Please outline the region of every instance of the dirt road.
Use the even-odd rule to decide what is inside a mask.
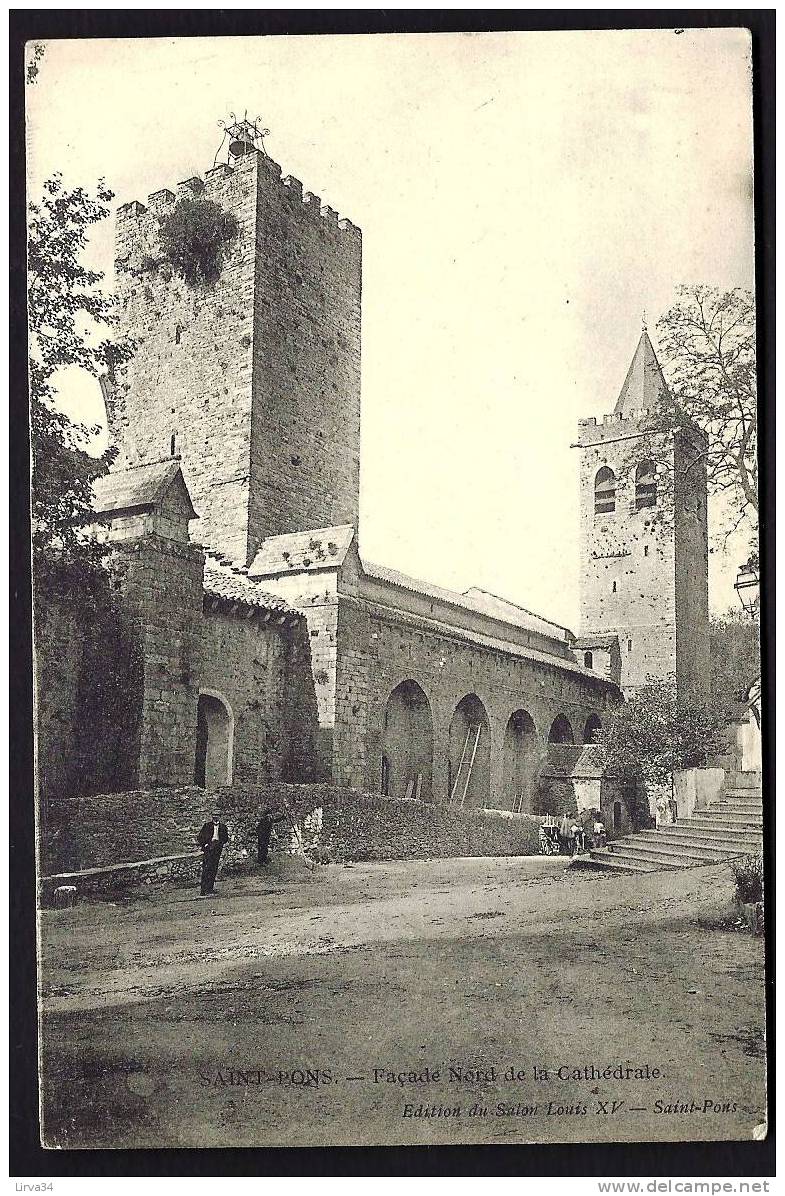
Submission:
[[[193,889],[156,889],[117,904],[93,904],[42,914],[44,1102],[47,1141],[59,1145],[281,1145],[748,1138],[764,1118],[763,943],[728,927],[731,880],[726,866],[629,878],[566,870],[563,861],[536,858],[386,862],[225,880],[215,900],[198,900]]]

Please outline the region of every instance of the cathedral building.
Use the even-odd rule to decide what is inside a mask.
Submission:
[[[705,489],[699,506],[688,510],[662,481],[662,470],[685,451],[677,433],[654,460],[630,451],[646,439],[646,413],[665,384],[648,336],[643,334],[613,416],[581,423],[581,636],[504,598],[475,587],[458,594],[367,560],[359,539],[362,232],[281,171],[255,140],[253,129],[239,127],[224,164],[118,209],[116,267],[121,328],[138,342],[134,358],[106,390],[110,439],[119,452],[111,473],[96,487],[96,506],[126,564],[127,591],[146,630],[142,708],[135,774],[139,786],[250,783],[257,779],[296,778],[311,753],[310,774],[347,786],[400,798],[532,812],[544,766],[563,753],[576,760],[625,690],[673,672],[685,686],[699,687],[707,662]],[[237,233],[215,282],[192,286],[174,273],[160,251],[160,223],[183,199],[216,204],[236,220]],[[674,517],[653,520],[667,502],[676,508]]]

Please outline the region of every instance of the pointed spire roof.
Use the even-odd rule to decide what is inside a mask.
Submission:
[[[636,350],[614,409],[615,414],[634,414],[634,412],[653,409],[669,397],[667,385],[646,328],[644,324]]]

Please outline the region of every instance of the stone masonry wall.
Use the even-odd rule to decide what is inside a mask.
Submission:
[[[191,179],[150,196],[147,205],[128,203],[118,210],[116,245],[117,291],[123,329],[137,340],[137,351],[107,399],[110,437],[121,449],[120,464],[170,456],[173,442],[200,522],[197,534],[201,540],[244,565],[265,535],[358,520],[359,470],[361,237],[359,230],[306,193],[296,179],[280,181],[280,167],[263,154],[253,153],[208,171],[204,180]],[[158,224],[182,197],[208,198],[236,216],[240,232],[214,285],[187,286],[161,258]]]
[[[196,634],[192,674],[197,688],[220,693],[231,709],[234,722],[233,782],[244,787],[270,782],[288,776],[306,780],[318,771],[314,757],[318,723],[305,626],[291,626],[291,620],[274,615],[268,622],[260,615],[250,619],[218,611],[205,614]]]
[[[526,764],[534,774],[545,759],[547,738],[552,722],[563,713],[571,723],[576,742],[581,742],[587,717],[596,712],[602,719],[610,691],[602,680],[572,674],[553,665],[524,659],[465,640],[446,627],[442,632],[397,612],[341,597],[339,605],[334,767],[334,783],[379,792],[384,717],[389,696],[403,680],[416,680],[428,698],[433,724],[433,752],[432,795],[434,803],[445,803],[449,796],[449,728],[456,706],[467,694],[476,693],[485,707],[490,731],[490,790],[486,804],[491,808],[502,808],[506,802],[503,777],[505,728],[514,712],[524,710],[534,719],[538,747]]]
[[[247,551],[247,533],[253,357],[256,212],[256,179],[249,171],[231,173],[219,166],[204,179],[178,184],[177,195],[165,189],[150,197],[147,207],[129,203],[118,210],[116,238],[116,283],[122,329],[137,340],[137,351],[118,381],[115,393],[107,404],[111,442],[120,446],[119,465],[171,456],[172,436],[194,506],[200,517],[197,533],[201,540],[243,561]],[[159,222],[181,197],[203,197],[234,213],[241,231],[227,258],[216,284],[190,287],[162,261],[158,232]]]
[[[40,798],[45,801],[51,795],[73,791],[75,784],[74,768],[78,735],[77,701],[82,653],[88,630],[76,604],[65,601],[36,603],[34,634],[35,640],[35,701],[36,769]]]
[[[351,860],[443,857],[447,856],[536,854],[540,820],[525,816],[505,816],[491,812],[447,810],[419,802],[399,801],[328,785],[269,784],[250,788],[234,786],[209,792],[193,787],[99,795],[66,804],[63,834],[57,839],[42,844],[42,875],[47,875],[183,855],[193,850],[199,829],[216,807],[229,830],[230,841],[223,855],[223,866],[255,859],[255,826],[262,806],[287,807],[298,827],[313,810],[322,810],[322,829],[317,842],[335,859]],[[272,850],[290,849],[290,823],[279,823]],[[188,871],[197,871],[186,860]]]
[[[55,572],[36,578],[35,607],[35,707],[36,757],[40,819],[48,818],[49,811],[64,795],[99,791],[115,780],[118,787],[129,788],[138,783],[138,754],[142,673],[136,629],[130,625],[122,602],[111,588],[108,578]]]
[[[628,419],[595,426],[591,421],[581,427],[582,448],[580,471],[581,634],[614,633],[619,636],[621,656],[621,685],[625,691],[644,684],[648,678],[662,679],[676,673],[676,632],[675,545],[672,517],[661,518],[663,502],[672,504],[672,491],[660,486],[660,512],[652,508],[635,509],[635,469],[638,462],[633,446],[639,429],[635,420]],[[615,513],[594,515],[595,475],[604,464],[615,470],[617,487]]]
[[[708,697],[711,680],[707,565],[708,551],[707,502],[707,484],[705,460],[694,461],[704,446],[682,434],[677,437],[675,447],[676,488],[675,581],[677,683],[681,696],[685,701],[699,703]],[[691,480],[689,486],[684,486],[680,480],[687,477]]]
[[[325,778],[333,775],[333,744],[335,713],[337,643],[338,627],[338,602],[335,570],[317,571],[263,581],[263,586],[270,589],[303,615],[306,627],[318,721],[316,748],[320,772]]]
[[[36,615],[37,765],[40,792],[45,801],[96,791],[97,784],[125,791],[135,786],[178,786],[194,784],[198,701],[201,690],[222,694],[231,709],[234,723],[234,777],[242,785],[285,779],[309,780],[321,776],[317,756],[318,722],[307,627],[300,617],[275,611],[205,611],[202,580],[203,554],[196,547],[152,535],[114,545],[111,623],[98,617],[92,605],[71,592],[38,600]],[[105,643],[103,636],[120,631],[123,639]]]
[[[258,186],[254,347],[249,540],[251,555],[265,536],[359,522],[361,280],[361,231],[304,190],[298,179],[280,180],[280,168],[268,158],[258,158]]]
[[[119,585],[138,628],[144,673],[138,774],[140,786],[159,784],[181,785],[193,782],[198,689],[193,667],[197,635],[202,616],[203,553],[195,547],[151,535],[137,541],[118,545],[116,556]]]

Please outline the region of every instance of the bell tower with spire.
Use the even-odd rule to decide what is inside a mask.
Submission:
[[[594,638],[618,637],[622,688],[629,693],[649,682],[675,677],[681,699],[698,703],[706,696],[709,674],[707,505],[705,443],[697,430],[673,426],[668,388],[645,324],[612,414],[580,421],[578,444],[580,455],[581,646]]]

